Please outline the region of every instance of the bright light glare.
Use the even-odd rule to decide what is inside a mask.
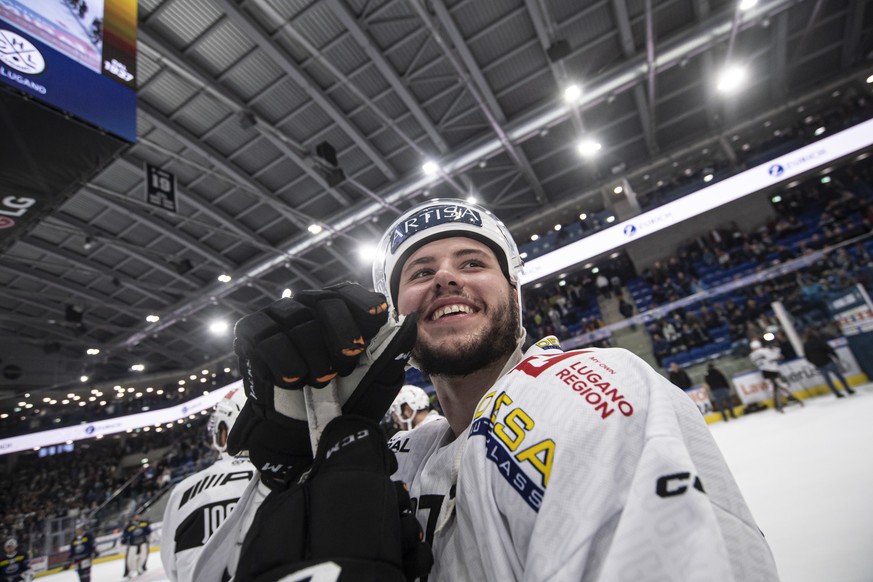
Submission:
[[[553,227],[555,231],[560,231],[562,227],[562,225],[561,224],[557,224]]]
[[[217,277],[218,281],[223,283],[227,283],[231,281],[233,279],[232,278],[229,274],[223,273]]]
[[[825,176],[821,178],[820,182],[823,184],[827,184],[831,182],[831,177],[829,176]]]
[[[872,74],[866,78],[866,83],[871,84],[873,84],[873,74]]]
[[[725,68],[719,76],[717,86],[717,91],[724,93],[732,93],[739,89],[744,83],[747,77],[747,71],[744,67],[733,65]]]
[[[289,288],[286,288],[282,291],[281,296],[283,298],[289,298],[293,295],[293,291]]]
[[[739,8],[741,11],[745,11],[750,9],[756,5],[757,4],[757,0],[741,0],[739,4]]]
[[[615,216],[612,216],[612,215],[608,217],[607,216],[606,221],[607,223],[611,223],[615,221]]]
[[[580,86],[573,84],[566,87],[563,94],[564,99],[569,103],[576,103],[581,96],[582,91]]]
[[[83,382],[83,383],[88,381],[89,380],[89,376],[85,375],[83,375],[80,377],[80,381]]]
[[[775,204],[780,202],[782,201],[782,197],[778,195],[771,197],[771,202]]]
[[[358,253],[360,258],[364,263],[368,263],[372,262],[375,258],[376,254],[376,246],[372,244],[364,244],[359,247]]]
[[[89,355],[97,355],[100,353],[100,349],[96,348],[90,348],[86,350],[86,354]]]
[[[826,130],[827,129],[823,126],[819,126],[814,132],[814,136],[819,136],[823,134]]]
[[[616,186],[613,190],[614,194],[621,194],[623,191],[623,187],[621,186]]]
[[[130,369],[131,371],[140,372],[144,371],[145,367],[144,364],[133,364],[135,365],[131,365]]]
[[[472,204],[476,204],[478,202],[475,196],[472,195],[467,198],[467,202]]]
[[[707,183],[711,181],[712,181],[713,177],[714,177],[712,173],[708,173],[703,177],[703,181]]]
[[[768,342],[773,340],[775,337],[773,333],[769,332],[766,332],[762,337],[762,339]]]
[[[146,317],[146,321],[150,323],[154,323],[158,322],[160,319],[159,315],[154,314],[150,314]]]
[[[438,173],[440,168],[437,163],[431,160],[428,160],[423,163],[422,170],[426,176],[432,176]]]
[[[587,219],[587,214],[585,213],[580,213],[579,218],[582,222],[583,221]]]
[[[316,224],[311,224],[307,229],[311,234],[316,235],[322,232],[323,228],[320,225]]]
[[[601,144],[595,141],[588,139],[581,141],[577,146],[577,150],[579,154],[583,156],[588,157],[595,155],[601,148]]]
[[[539,235],[537,234],[532,234],[530,238],[531,241],[536,241],[539,239]]]
[[[228,331],[229,327],[228,323],[225,321],[215,321],[210,324],[209,329],[210,332],[216,335],[222,335]]]

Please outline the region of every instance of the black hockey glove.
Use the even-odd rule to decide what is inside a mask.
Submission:
[[[384,296],[352,283],[344,283],[319,291],[303,291],[295,297],[282,299],[259,311],[243,318],[236,324],[234,348],[239,360],[247,397],[247,401],[229,436],[228,449],[231,455],[245,449],[269,485],[272,477],[280,478],[293,466],[305,466],[313,459],[302,388],[305,384],[319,389],[333,382],[337,387],[343,414],[356,414],[372,419],[380,419],[391,404],[405,378],[405,366],[416,339],[415,316],[390,321]]]
[[[234,579],[240,582],[264,582],[282,580],[322,579],[338,582],[399,582],[426,575],[432,564],[431,550],[422,540],[422,531],[412,511],[409,497],[403,485],[389,478],[396,469],[396,461],[377,422],[358,416],[339,416],[329,423],[322,434],[317,453],[310,470],[298,482],[287,484],[284,489],[274,489],[259,508],[245,539]],[[314,575],[323,572],[332,574],[324,579]]]

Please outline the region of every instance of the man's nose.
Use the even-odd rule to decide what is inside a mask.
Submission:
[[[441,265],[435,273],[433,281],[436,288],[449,287],[456,287],[461,286],[461,278],[455,269],[448,265]]]

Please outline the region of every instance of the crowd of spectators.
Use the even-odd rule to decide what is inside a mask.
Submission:
[[[803,327],[827,319],[825,301],[835,292],[859,282],[873,282],[872,240],[865,238],[873,228],[873,165],[866,161],[831,173],[824,179],[814,177],[772,199],[775,217],[765,225],[746,232],[734,223],[678,244],[674,254],[652,264],[637,275],[625,256],[615,263],[611,273],[575,273],[551,287],[525,291],[525,325],[532,339],[552,334],[565,338],[577,336],[605,327],[598,300],[617,301],[618,311],[626,318],[677,302],[687,304],[645,321],[657,363],[667,368],[675,356],[711,355],[718,351],[745,354],[750,340],[779,328],[770,304],[779,300]],[[775,276],[757,276],[768,268],[805,258],[807,266]],[[720,287],[742,278],[752,279],[750,285],[717,294]],[[782,333],[780,337],[789,357],[797,356]],[[588,345],[606,345],[610,340],[601,336]],[[701,299],[690,302],[680,300],[700,295]],[[717,348],[705,353],[704,347]],[[689,363],[688,356],[679,363]]]
[[[77,443],[71,452],[42,457],[36,452],[14,455],[0,475],[0,538],[16,537],[21,547],[40,553],[51,521],[60,518],[87,519],[94,532],[112,531],[122,526],[126,518],[146,501],[185,476],[203,468],[214,460],[214,453],[207,445],[205,428],[208,416],[204,415],[161,433],[140,431]],[[142,458],[148,458],[153,461],[143,465]]]

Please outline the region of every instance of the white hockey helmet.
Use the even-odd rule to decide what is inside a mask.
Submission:
[[[424,202],[408,210],[389,227],[378,245],[373,266],[373,282],[375,290],[385,295],[390,307],[396,308],[400,271],[407,258],[422,245],[438,239],[461,236],[477,240],[489,246],[494,252],[506,277],[513,286],[518,287],[518,279],[523,267],[523,261],[510,232],[496,216],[482,206],[459,199],[432,199]]]
[[[411,430],[412,426],[412,421],[416,413],[421,410],[427,410],[430,406],[430,400],[426,392],[422,389],[413,385],[403,385],[397,396],[389,408],[389,412],[392,416],[396,416],[406,426],[405,430]],[[411,408],[412,412],[407,418],[403,416],[402,406],[404,403]]]
[[[12,554],[18,549],[18,542],[14,537],[10,537],[12,538],[7,539],[4,545],[4,549],[7,554]]]
[[[245,403],[246,399],[245,392],[240,385],[229,390],[225,396],[217,404],[214,411],[210,417],[207,428],[211,441],[211,446],[220,452],[225,452],[227,443],[226,438],[224,444],[220,444],[219,437],[222,425],[226,428],[226,434],[229,434],[240,413]]]
[[[756,349],[760,349],[762,346],[761,342],[758,340],[752,340],[750,343],[750,349],[754,350]]]

